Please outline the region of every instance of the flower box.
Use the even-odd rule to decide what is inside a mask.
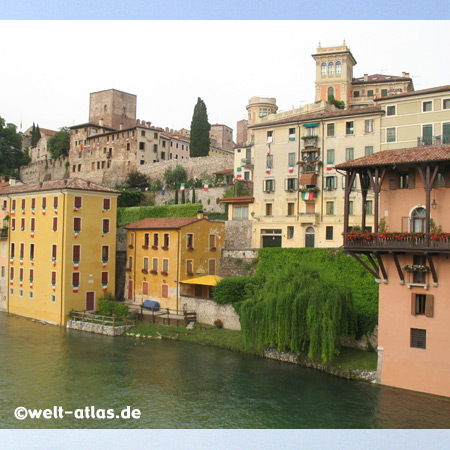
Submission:
[[[403,266],[402,269],[405,270],[413,272],[427,272],[431,269],[427,266],[418,264],[412,265],[407,264]]]
[[[156,245],[152,245],[152,249],[156,250],[157,248],[158,250],[158,246]]]
[[[157,273],[157,271],[155,270],[151,270],[150,273],[154,275],[158,274]]]
[[[148,270],[146,269],[142,269],[141,272],[145,274],[148,274]]]
[[[168,246],[164,246],[163,245],[162,250],[167,250],[170,248]]]
[[[164,271],[161,271],[161,275],[166,276],[168,275],[168,272]]]
[[[127,248],[133,249],[134,247],[135,246],[131,244],[127,246],[129,247]]]
[[[216,251],[216,247],[211,247],[210,250],[212,251]]]
[[[142,245],[143,250],[144,249],[148,249],[150,247],[147,245]]]
[[[187,249],[190,250],[194,250],[194,247],[192,246],[188,246]]]
[[[132,270],[132,268],[128,267],[126,269],[127,272],[131,272]]]

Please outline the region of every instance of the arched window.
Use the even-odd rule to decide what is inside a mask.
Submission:
[[[305,231],[305,247],[310,248],[314,248],[315,246],[315,231],[313,227],[307,227]]]
[[[321,75],[326,75],[327,73],[327,65],[324,61],[324,63],[322,63],[321,68]]]
[[[338,61],[336,63],[336,72],[337,76],[339,74],[341,74],[341,63],[342,62]]]
[[[416,207],[418,208],[414,209],[411,215],[411,231],[414,232],[425,232],[426,212],[425,208],[421,207]]]
[[[334,89],[333,87],[329,87],[328,90],[328,98],[331,94],[334,98]]]
[[[334,66],[333,62],[330,62],[328,66],[328,73],[329,75],[333,75],[334,73]]]

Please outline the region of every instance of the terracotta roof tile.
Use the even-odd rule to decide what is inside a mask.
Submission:
[[[147,218],[131,224],[124,227],[127,229],[177,229],[195,222],[202,219],[195,217],[173,217],[171,218]]]
[[[1,193],[12,194],[19,194],[24,193],[44,191],[66,189],[93,191],[117,194],[120,194],[120,191],[102,186],[79,178],[72,179],[65,179],[46,181],[39,183],[26,184],[19,186],[11,186],[3,189]]]
[[[374,75],[369,75],[367,81],[364,80],[364,77],[353,78],[352,83],[353,84],[364,84],[371,83],[371,84],[380,82],[384,82],[405,81],[410,80],[412,79],[408,76],[399,76],[379,74],[372,74]]]
[[[416,96],[426,94],[438,93],[441,92],[450,91],[450,85],[444,85],[446,86],[442,86],[430,88],[409,92],[398,94],[396,94],[384,97],[376,98],[373,100],[378,101],[391,101],[396,98],[401,98],[411,96]]]
[[[335,168],[346,170],[351,168],[394,165],[397,164],[415,164],[420,162],[441,161],[450,161],[450,145],[444,145],[440,146],[420,147],[412,148],[408,148],[396,150],[387,150],[379,152],[336,165]]]

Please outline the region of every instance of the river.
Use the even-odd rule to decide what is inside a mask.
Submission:
[[[0,428],[321,428],[450,428],[450,399],[437,397],[343,379],[302,367],[220,349],[173,341],[139,340],[127,337],[114,338],[66,329],[0,313]],[[140,419],[80,419],[67,415],[62,419],[27,419],[20,421],[14,417],[14,410],[19,407],[43,409],[61,406],[66,412],[93,406],[97,409],[113,409],[117,412],[128,406],[140,410]]]

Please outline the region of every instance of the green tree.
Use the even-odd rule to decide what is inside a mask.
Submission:
[[[140,205],[144,198],[144,195],[140,190],[137,189],[133,190],[124,190],[118,198],[117,205],[119,207],[131,207]]]
[[[35,145],[37,145],[37,144],[41,138],[41,134],[40,131],[39,126],[37,123],[35,134]]]
[[[186,203],[185,198],[185,189],[183,189],[182,192],[181,200],[181,204],[185,204]]]
[[[55,159],[61,157],[67,157],[69,152],[70,144],[70,129],[67,127],[62,127],[53,137],[49,139],[47,144],[48,150],[54,160]]]
[[[36,127],[34,122],[33,121],[31,136],[31,145],[33,148],[36,144],[37,143],[36,138]]]
[[[344,101],[340,101],[335,99],[334,94],[333,96],[332,94],[328,96],[328,100],[327,102],[332,105],[336,106],[336,108],[341,109],[345,109],[345,103]]]
[[[27,153],[21,151],[22,143],[22,138],[17,132],[17,127],[13,124],[10,123],[6,124],[4,119],[0,117],[0,175],[5,176],[18,176],[18,170],[20,167],[29,163],[30,159]]]
[[[185,183],[187,179],[187,172],[183,166],[177,164],[173,169],[173,167],[169,167],[165,170],[164,175],[164,179],[167,186],[173,189],[177,189],[181,183]]]
[[[190,157],[196,157],[207,156],[209,152],[210,141],[209,134],[211,126],[208,121],[207,110],[205,103],[199,97],[197,103],[194,109],[193,117],[191,122],[190,137]]]
[[[139,189],[144,189],[150,187],[151,183],[150,178],[146,175],[142,173],[136,172],[130,172],[125,183],[127,188],[132,189],[138,188]]]
[[[192,189],[192,198],[191,202],[194,203],[195,203],[196,199],[195,189]]]

